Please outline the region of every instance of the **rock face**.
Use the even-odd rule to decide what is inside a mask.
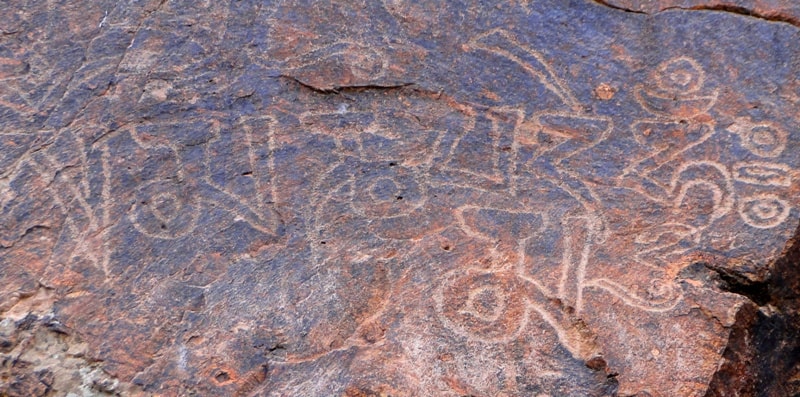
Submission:
[[[0,395],[327,396],[800,396],[799,284],[800,160],[800,33],[794,1],[629,1],[325,1],[100,1],[78,3],[18,1],[0,13]]]

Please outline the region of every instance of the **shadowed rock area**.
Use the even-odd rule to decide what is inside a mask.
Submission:
[[[800,79],[800,9],[790,1],[513,0],[509,1],[205,1],[143,0],[60,2],[14,1],[0,8],[0,396],[776,396],[800,396]]]

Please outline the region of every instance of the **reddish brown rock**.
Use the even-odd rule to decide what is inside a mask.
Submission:
[[[786,22],[800,27],[800,5],[790,0],[595,0],[600,3],[625,10],[651,14],[664,11],[680,9],[685,10],[700,10],[729,12],[779,22]]]
[[[800,152],[798,34],[790,4],[647,3],[543,0],[499,2],[189,2],[165,1],[67,4],[28,2],[0,11],[0,310],[1,395],[51,395],[410,396],[664,396],[793,395],[798,393],[798,224]]]

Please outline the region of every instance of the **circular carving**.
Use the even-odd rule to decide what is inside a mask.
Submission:
[[[138,231],[150,237],[164,239],[173,239],[185,236],[195,228],[198,215],[198,206],[194,198],[177,183],[169,181],[156,181],[143,186],[137,191],[136,200],[130,213],[130,218],[133,224]]]
[[[779,156],[784,151],[787,142],[788,134],[783,130],[767,124],[761,124],[752,127],[743,131],[741,135],[742,141],[742,145],[747,149],[758,156],[772,158]]]
[[[667,92],[677,94],[689,94],[697,91],[703,86],[705,75],[701,67],[692,59],[685,57],[679,57],[663,63],[659,66],[656,81],[659,88]]]
[[[521,296],[522,292],[516,286],[516,278],[512,272],[493,272],[471,269],[464,271],[455,271],[448,274],[437,292],[437,310],[440,318],[447,327],[464,336],[487,342],[502,342],[514,339],[527,322],[527,309]]]
[[[785,201],[772,194],[763,194],[754,197],[744,198],[740,204],[739,212],[743,220],[752,227],[764,229],[778,226],[788,218],[791,208],[789,204]]]
[[[419,207],[424,203],[426,192],[424,186],[419,182],[412,169],[398,165],[392,161],[385,164],[371,164],[365,165],[364,173],[355,180],[355,196],[353,202],[354,209],[369,218],[389,218],[408,214]]]

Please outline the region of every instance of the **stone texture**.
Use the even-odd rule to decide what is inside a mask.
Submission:
[[[800,4],[790,0],[595,0],[602,4],[628,11],[651,14],[667,10],[683,9],[688,10],[709,10],[724,11],[773,21],[789,23],[800,27]]]
[[[800,393],[797,246],[800,153],[797,7],[788,2],[478,1],[285,2],[134,0],[67,3],[19,1],[0,10],[0,308],[1,395],[20,395],[441,396],[630,396],[796,395]]]

